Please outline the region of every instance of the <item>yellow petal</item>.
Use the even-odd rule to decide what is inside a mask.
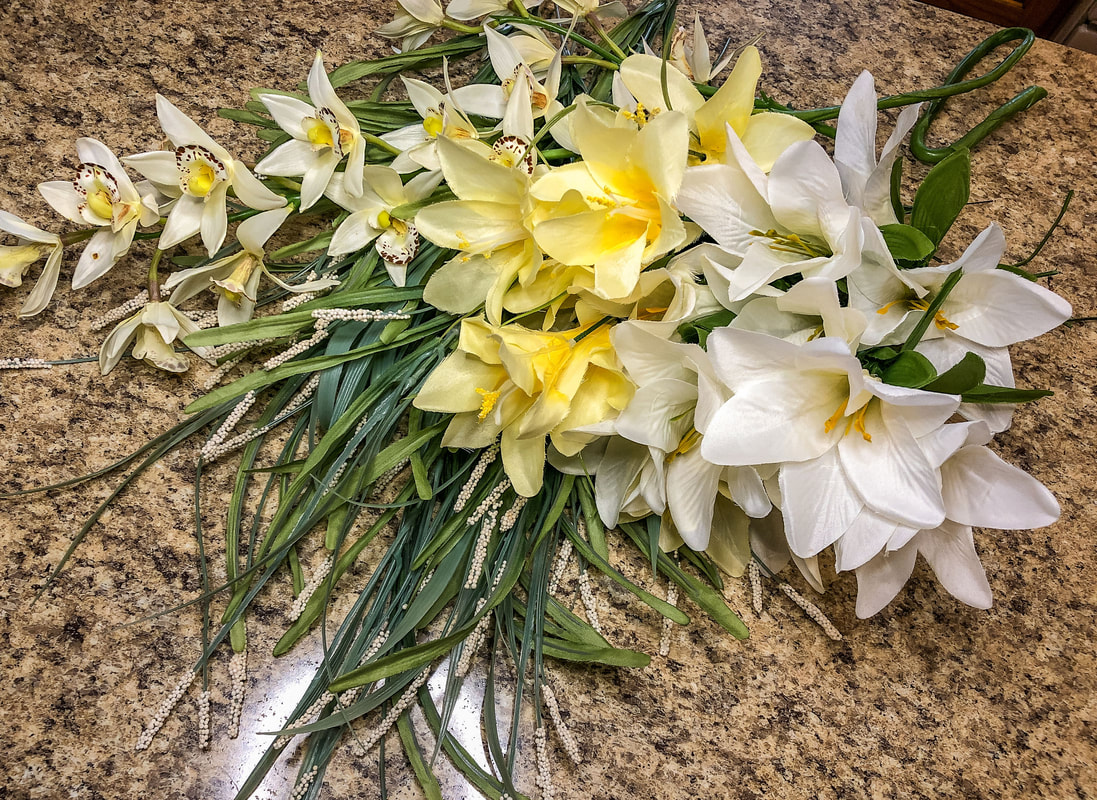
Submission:
[[[726,146],[725,123],[730,124],[737,134],[742,135],[753,110],[756,86],[761,73],[761,62],[758,50],[752,46],[744,50],[724,85],[694,115],[702,149],[708,152],[722,153]]]

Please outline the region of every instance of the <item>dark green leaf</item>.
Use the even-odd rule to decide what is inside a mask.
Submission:
[[[881,226],[880,230],[891,255],[902,266],[920,266],[935,252],[936,248],[933,242],[917,229],[908,225],[893,224]]]
[[[922,388],[931,391],[949,394],[962,394],[980,385],[985,378],[986,370],[986,365],[982,358],[974,353],[968,352],[962,360]]]
[[[922,232],[936,245],[940,243],[968,201],[970,189],[970,159],[967,149],[961,149],[946,158],[931,169],[917,191],[912,209],[910,224]]]
[[[938,375],[932,364],[922,355],[913,351],[904,351],[885,371],[883,377],[885,382],[892,385],[914,388],[922,388],[935,379]]]
[[[964,402],[975,403],[1020,403],[1033,401],[1044,397],[1051,396],[1054,392],[1047,390],[1028,390],[988,385],[983,384],[961,394],[961,398]]]

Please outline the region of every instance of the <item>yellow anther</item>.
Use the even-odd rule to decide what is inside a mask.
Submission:
[[[835,428],[838,423],[845,415],[846,408],[848,403],[848,398],[845,398],[837,409],[826,421],[824,425],[824,432],[829,433]]]
[[[689,431],[683,436],[677,448],[667,456],[667,461],[669,462],[693,449],[700,443],[702,436],[696,429],[691,427]]]
[[[465,250],[470,248],[471,244],[465,235],[460,231],[455,230],[454,233],[455,236],[458,240],[459,249]]]
[[[905,299],[898,299],[890,302],[879,308],[876,313],[882,315],[887,314],[891,308],[897,305],[905,304],[909,301]]]
[[[945,330],[957,330],[959,326],[946,318],[941,311],[937,311],[934,316],[934,323],[938,329]],[[925,300],[918,299],[909,301],[910,307],[915,310],[928,311],[930,303]]]
[[[622,109],[622,114],[628,119],[634,122],[641,128],[645,125],[661,111],[658,108],[649,110],[641,103],[637,103],[636,111],[632,112]]]
[[[377,219],[377,227],[384,229],[390,227],[392,220],[390,215],[387,211],[383,210],[379,212]]]
[[[619,205],[611,199],[601,197],[593,195],[588,195],[584,198],[591,204],[603,206],[609,208],[614,208]]]
[[[818,257],[830,257],[833,253],[826,247],[806,241],[795,233],[783,234],[774,229],[770,229],[766,231],[754,230],[750,231],[750,235],[770,239],[771,241],[770,248],[776,251],[795,253],[813,258]]]
[[[481,388],[476,388],[475,391],[483,398],[478,415],[478,421],[483,421],[493,410],[500,396],[500,391],[491,391]]]
[[[863,439],[868,442],[872,442],[872,436],[866,431],[864,418],[867,411],[868,406],[866,403],[854,416],[847,425],[846,430],[847,435],[851,427],[862,435]]]

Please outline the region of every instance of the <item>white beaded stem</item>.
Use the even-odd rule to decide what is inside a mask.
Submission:
[[[90,327],[94,332],[134,314],[143,308],[149,302],[149,295],[147,290],[143,290],[137,295],[115,308],[92,320]],[[170,295],[171,291],[162,285],[159,289],[161,300],[167,300]]]
[[[535,741],[537,772],[535,783],[541,790],[543,800],[553,800],[555,793],[555,787],[552,779],[547,747],[547,735],[544,726],[538,726],[535,731]]]
[[[267,360],[262,367],[265,371],[270,371],[305,352],[315,345],[323,341],[329,334],[327,327],[327,320],[317,319],[314,333],[307,339],[298,342]]]
[[[565,537],[561,544],[557,554],[548,588],[548,594],[555,595],[557,591],[559,584],[568,565],[573,551],[573,545],[571,539]]]
[[[430,675],[430,670],[424,669],[421,673],[407,688],[397,701],[389,710],[379,724],[365,739],[361,746],[361,753],[367,753],[372,750],[395,724],[401,715],[414,701],[420,688],[425,684]]]
[[[590,582],[588,571],[582,570],[579,574],[579,582],[580,596],[590,625],[595,631],[604,636],[604,634],[597,611],[595,599]]]
[[[211,693],[207,690],[203,690],[199,696],[199,748],[203,750],[209,749],[210,743],[210,709]]]
[[[805,598],[790,585],[786,583],[782,583],[779,588],[815,622],[819,625],[829,638],[836,641],[844,639],[841,633],[818,607]]]
[[[27,358],[13,357],[0,359],[0,369],[51,369],[53,365],[42,359],[38,358]]]
[[[186,674],[159,705],[152,719],[141,733],[135,746],[135,751],[142,751],[148,748],[151,743],[195,678],[197,673],[192,671]]]
[[[231,695],[230,718],[229,738],[234,739],[238,737],[244,702],[247,679],[247,653],[246,648],[232,655],[229,665],[231,685]]]
[[[268,345],[278,341],[278,337],[267,337],[254,340],[228,343],[221,345],[209,348],[207,354],[210,360],[217,361],[225,357],[254,349]]]
[[[289,616],[292,622],[298,620],[304,611],[313,594],[325,584],[334,564],[334,554],[330,554],[321,564],[295,600],[289,612]]]
[[[562,718],[554,691],[548,682],[547,678],[542,682],[541,689],[544,703],[566,753],[574,765],[579,766],[582,760],[577,742]]]
[[[289,796],[289,800],[301,800],[308,791],[318,775],[319,767],[314,765],[308,772],[301,776],[295,787]]]
[[[203,446],[199,455],[205,460],[209,461],[217,457],[217,451],[225,444],[229,434],[235,427],[255,402],[256,396],[255,391],[249,391],[237,404],[217,430]]]
[[[470,527],[479,523],[481,519],[488,511],[493,510],[497,512],[501,509],[502,503],[501,497],[510,487],[510,480],[504,477],[491,491],[485,499],[475,508],[466,521],[466,525]]]
[[[748,567],[748,575],[751,588],[753,609],[756,615],[761,615],[763,609],[762,602],[762,588],[760,568],[756,562],[752,560]]]
[[[499,444],[494,444],[483,451],[466,482],[463,486],[453,507],[455,513],[463,510],[467,504],[489,465],[496,459],[499,451]]]
[[[669,655],[671,638],[673,627],[673,623],[671,619],[664,617],[662,623],[662,633],[659,646],[659,655],[665,657]],[[670,605],[675,606],[678,599],[678,586],[672,582],[667,589],[666,602]]]
[[[364,322],[402,320],[410,319],[412,315],[403,313],[382,311],[374,309],[357,309],[333,308],[313,310],[311,316],[319,322],[344,321],[355,321]]]

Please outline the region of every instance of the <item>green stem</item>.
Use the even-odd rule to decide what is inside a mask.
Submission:
[[[482,32],[481,28],[470,26],[447,18],[442,21],[441,26],[459,33],[470,34],[481,34]]]
[[[566,64],[589,64],[599,66],[610,70],[615,71],[619,68],[618,64],[607,60],[589,56],[565,56],[561,58],[561,63]]]
[[[63,246],[66,247],[89,239],[97,232],[98,228],[90,228],[84,230],[76,231],[61,235],[60,238]]]
[[[399,155],[402,151],[398,148],[381,139],[381,138],[363,131],[361,134],[366,141],[394,156]]]
[[[510,6],[518,16],[522,17],[528,20],[532,20],[533,18],[528,11],[521,0],[513,0]]]
[[[149,297],[149,301],[157,303],[161,301],[158,279],[158,267],[164,252],[157,247],[153,255],[147,277],[147,284]]]
[[[626,54],[609,35],[602,26],[595,16],[591,15],[586,17],[586,21],[599,37],[613,52],[617,56],[622,60],[626,58]]]
[[[607,49],[587,38],[567,28],[537,17],[509,17],[502,16],[494,18],[498,24],[509,24],[524,23],[539,27],[554,33],[586,48],[608,60],[618,62],[623,59],[623,54],[619,56],[612,49]]]

